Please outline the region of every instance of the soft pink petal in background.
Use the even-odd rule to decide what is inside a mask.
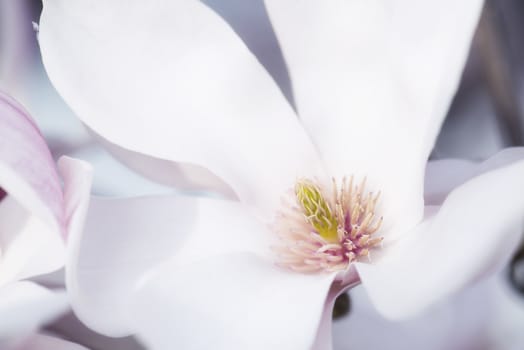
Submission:
[[[0,170],[0,186],[29,210],[49,225],[65,232],[64,214],[62,205],[63,201],[61,186],[54,161],[43,137],[33,120],[29,116],[22,106],[4,94],[0,94]]]

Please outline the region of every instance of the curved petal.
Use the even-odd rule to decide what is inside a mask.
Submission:
[[[314,147],[297,120],[293,111],[274,82],[229,26],[217,15],[198,1],[117,1],[92,3],[69,1],[46,1],[40,22],[39,38],[44,64],[52,82],[67,102],[85,123],[104,138],[126,149],[162,159],[196,164],[207,168],[230,185],[242,201],[259,209],[266,218],[273,214],[281,194],[292,185],[297,176],[315,175],[320,164]]]
[[[322,1],[308,0],[300,3],[290,0],[264,0],[289,68],[300,117],[332,173],[337,176],[350,175],[367,176],[370,185],[383,193],[385,225],[398,223],[405,227],[413,226],[422,216],[423,170],[440,126],[456,89],[468,51],[470,41],[481,10],[482,0],[461,1],[459,5],[450,0],[423,2],[412,0],[390,2],[384,1]]]
[[[64,292],[53,292],[34,283],[25,281],[10,284],[0,288],[0,313],[2,316],[0,319],[0,344],[3,342],[15,337],[24,336],[32,332],[42,325],[53,320],[66,311],[68,307],[67,298]]]
[[[35,334],[26,340],[19,346],[12,348],[6,350],[89,350],[83,346],[58,338],[46,335],[40,334]]]
[[[524,147],[515,147],[513,148],[507,148],[497,153],[483,162],[477,162],[459,159],[446,159],[434,161],[430,161],[427,165],[426,170],[424,195],[426,205],[440,205],[451,191],[468,180],[485,172],[499,168],[520,160],[524,160]]]
[[[252,217],[240,203],[213,199],[170,196],[159,197],[112,199],[92,198],[84,231],[72,234],[70,241],[70,253],[66,266],[66,282],[73,309],[82,322],[97,332],[111,336],[122,336],[132,333],[129,315],[129,298],[133,293],[138,280],[153,267],[171,258],[182,265],[190,263],[219,254],[238,251],[250,251],[264,256],[264,249],[269,248],[270,233]]]
[[[311,348],[323,310],[325,299],[335,274],[307,275],[286,271],[263,259],[250,254],[231,254],[212,258],[190,265],[182,266],[168,262],[145,278],[133,302],[132,311],[138,337],[148,346],[155,349],[261,349],[302,350]]]
[[[363,284],[369,294],[370,298],[380,312],[388,318],[402,318],[411,316],[439,300],[451,294],[491,272],[498,269],[508,259],[520,240],[523,230],[524,197],[517,194],[524,186],[524,161],[520,161],[476,177],[452,191],[436,214],[430,214],[428,218],[399,241],[396,246],[391,246],[382,259],[373,265],[358,263],[357,267]]]

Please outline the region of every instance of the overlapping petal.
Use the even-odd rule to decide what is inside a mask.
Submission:
[[[83,217],[79,208],[87,206],[91,181],[91,168],[84,162],[67,158],[61,158],[58,171],[42,135],[34,122],[19,104],[7,96],[0,94],[0,184],[2,191],[0,202],[0,312],[0,337],[1,347],[14,344],[19,337],[24,337],[32,333],[41,325],[54,319],[67,310],[68,304],[64,291],[52,291],[34,283],[20,280],[53,271],[63,266],[65,259],[65,241],[69,233],[81,230],[83,223]]]
[[[338,176],[354,174],[367,177],[375,191],[382,190],[385,215],[384,227],[409,228],[422,218],[423,170],[441,124],[456,89],[482,5],[482,0],[468,0],[459,3],[438,1],[420,2],[410,0],[400,1],[321,1],[265,0],[269,15],[281,45],[290,73],[299,115],[318,147],[332,175]]]
[[[450,192],[441,207],[427,207],[427,219],[405,235],[396,245],[389,246],[384,258],[372,265],[359,263],[357,267],[363,284],[369,294],[372,301],[381,313],[390,318],[404,318],[412,315],[491,272],[496,271],[508,260],[522,236],[523,226],[524,198],[514,191],[524,186],[524,161],[521,160],[485,173],[473,178]]]
[[[270,218],[281,194],[292,185],[296,177],[317,174],[320,163],[312,143],[300,125],[293,111],[274,82],[229,26],[217,15],[198,1],[159,1],[145,2],[113,1],[94,4],[81,1],[45,1],[41,18],[39,39],[44,63],[51,80],[66,101],[86,124],[102,137],[127,149],[162,159],[192,163],[206,167],[228,183],[244,203],[255,206],[266,219]]]
[[[64,240],[70,231],[70,220],[76,214],[78,202],[87,205],[91,180],[90,168],[85,162],[69,159],[62,159],[61,179],[44,139],[36,125],[20,105],[10,98],[2,94],[0,98],[0,185],[7,194],[0,202],[0,249],[1,253],[0,274],[0,285],[10,282],[50,272],[64,265],[65,251]],[[77,230],[82,229],[83,219],[77,225]],[[62,179],[66,193],[62,188]]]
[[[55,230],[65,232],[62,204],[63,200],[60,182],[56,167],[45,141],[37,126],[24,109],[16,102],[4,94],[0,94],[0,186],[14,198],[20,202],[46,224]]]
[[[424,197],[426,205],[440,205],[451,191],[468,180],[483,173],[505,166],[517,161],[524,159],[524,147],[516,147],[512,148],[507,148],[499,152],[482,162],[478,162],[461,159],[445,159],[429,162],[426,168],[425,185]]]
[[[206,167],[232,187],[242,204],[207,200],[144,198],[125,202],[96,200],[89,215],[91,224],[85,235],[74,233],[67,278],[75,310],[87,325],[107,335],[123,335],[136,332],[153,348],[265,348],[302,349],[326,344],[330,309],[338,290],[328,295],[334,275],[301,275],[276,268],[261,250],[269,246],[266,227],[253,219],[243,204],[256,208],[265,221],[273,216],[279,197],[297,176],[321,175],[322,161],[277,86],[232,31],[219,17],[197,1],[180,1],[86,3],[79,1],[46,2],[41,21],[40,40],[46,67],[56,87],[88,126],[132,157],[143,172],[145,157],[155,165],[148,171],[164,168],[168,176],[150,176],[169,184],[174,160]],[[371,264],[357,263],[358,272],[376,307],[389,318],[409,317],[503,264],[521,235],[524,200],[512,196],[515,188],[524,186],[524,161],[508,164],[517,157],[510,155],[476,168],[467,163],[454,162],[461,169],[428,191],[429,201],[442,207],[428,207],[423,223],[413,226],[422,219],[424,166],[443,117],[454,93],[481,5],[481,0],[462,1],[450,15],[440,3],[422,4],[407,0],[394,5],[376,2],[306,2],[298,6],[293,1],[266,1],[291,71],[300,117],[313,137],[331,175],[367,176],[372,190],[382,190],[386,232],[404,239],[386,241],[381,258]],[[206,287],[212,287],[220,303],[206,297]],[[145,241],[143,232],[152,234]]]

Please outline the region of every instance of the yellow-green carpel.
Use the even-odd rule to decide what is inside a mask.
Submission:
[[[318,186],[307,180],[298,180],[295,186],[295,192],[297,200],[301,207],[307,220],[315,229],[320,236],[326,240],[332,242],[339,242],[337,231],[338,227],[338,222],[335,214],[331,209],[329,204],[322,194]]]

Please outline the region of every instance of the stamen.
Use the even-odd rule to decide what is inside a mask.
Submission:
[[[273,249],[277,256],[279,265],[298,272],[307,273],[324,271],[329,272],[347,269],[351,263],[362,258],[370,258],[370,251],[380,246],[384,237],[372,237],[380,229],[383,219],[375,216],[375,208],[382,192],[365,192],[366,177],[358,185],[354,185],[354,177],[343,177],[339,187],[335,178],[332,179],[332,188],[327,196],[319,184],[309,179],[302,179],[298,181],[294,189],[294,193],[290,192],[290,196],[282,200],[283,209],[277,214],[273,227],[280,240],[280,246]]]

